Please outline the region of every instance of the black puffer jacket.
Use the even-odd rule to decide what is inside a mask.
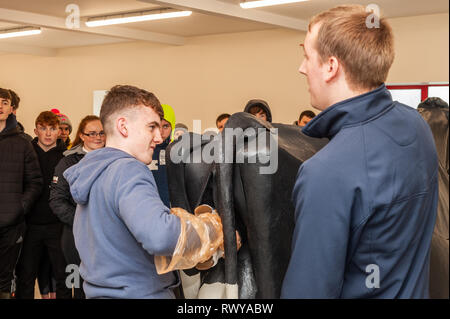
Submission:
[[[15,225],[23,221],[26,213],[28,213],[34,203],[39,196],[42,190],[43,180],[38,160],[35,152],[30,142],[24,138],[22,134],[17,129],[17,122],[15,116],[11,113],[6,122],[6,127],[0,134],[0,227],[5,227]]]
[[[54,215],[49,205],[50,187],[54,174],[55,167],[63,157],[63,152],[67,150],[64,142],[58,138],[56,146],[46,152],[38,145],[38,140],[36,137],[32,142],[32,144],[38,157],[44,182],[43,190],[39,198],[34,204],[32,209],[26,217],[27,224],[40,225],[46,225],[60,223],[59,219]]]
[[[82,150],[82,146],[81,144],[63,153],[65,157],[61,159],[55,169],[53,180],[50,187],[50,191],[49,204],[53,212],[59,219],[62,222],[68,227],[72,228],[76,208],[76,204],[71,195],[69,185],[63,175],[63,172],[70,167],[78,163],[83,158],[86,153]]]

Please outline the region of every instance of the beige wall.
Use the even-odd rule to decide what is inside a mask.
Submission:
[[[192,119],[201,119],[203,129],[215,126],[215,118],[220,113],[241,111],[248,100],[254,98],[266,99],[272,108],[274,122],[292,123],[301,111],[309,106],[309,98],[305,78],[297,72],[303,55],[299,46],[306,33],[280,29],[264,31],[228,34],[191,38],[186,45],[178,47],[136,42],[123,44],[76,48],[59,50],[57,57],[42,57],[8,54],[0,56],[0,87],[13,88],[21,97],[22,101],[18,113],[18,118],[24,125],[27,132],[31,134],[36,116],[43,110],[57,107],[69,116],[75,129],[82,117],[92,112],[93,90],[106,90],[116,84],[130,84],[142,87],[155,93],[161,101],[174,107],[178,121],[186,124],[192,129]],[[396,41],[396,59],[388,79],[389,83],[449,81],[448,70],[449,55],[448,48],[449,25],[448,14],[391,19]]]

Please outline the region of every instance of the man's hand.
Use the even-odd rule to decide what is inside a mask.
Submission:
[[[220,258],[225,258],[224,253],[224,248],[222,244],[216,252],[215,252],[213,256],[206,261],[202,263],[199,263],[196,265],[196,269],[201,270],[207,270],[215,266]],[[237,249],[238,250],[242,247],[241,238],[238,231],[236,231],[236,235]]]

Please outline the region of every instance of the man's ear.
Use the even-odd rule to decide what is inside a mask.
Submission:
[[[324,65],[325,71],[324,69],[325,75],[325,82],[330,82],[337,78],[338,74],[342,71],[340,62],[339,61],[335,56],[330,56]]]
[[[38,131],[36,127],[34,130],[35,135],[37,136],[38,135]]]
[[[128,122],[126,118],[124,117],[119,117],[116,121],[116,127],[119,133],[124,137],[128,137],[129,132],[128,131]]]

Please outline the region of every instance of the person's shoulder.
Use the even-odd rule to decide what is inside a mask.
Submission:
[[[143,175],[141,174],[147,175],[150,171],[146,165],[135,158],[133,157],[123,157],[118,159],[111,165],[111,169],[117,170],[120,174],[129,175],[136,174]]]
[[[83,155],[75,153],[65,156],[63,155],[57,166],[65,169],[79,162],[83,157]]]
[[[21,146],[24,149],[28,151],[31,150],[35,151],[35,148],[33,144],[32,139],[30,140],[24,133],[18,132],[20,133],[16,134],[10,136],[11,140],[14,140],[14,142]]]
[[[348,138],[339,134],[332,139],[332,140],[313,156],[302,164],[302,175],[314,179],[341,180],[343,176],[350,176],[359,175],[364,169],[365,165],[364,148],[361,139],[357,139],[347,143],[344,141]],[[358,134],[356,131],[351,134]],[[342,135],[346,135],[347,132],[342,134]]]
[[[410,121],[414,122],[417,121],[422,121],[423,119],[419,112],[415,109],[414,108],[397,101],[393,101],[394,107],[390,110],[389,115],[389,116],[394,117],[396,117],[405,122]]]
[[[116,180],[117,184],[125,187],[129,187],[131,185],[141,184],[142,185],[152,185],[156,187],[156,184],[152,173],[148,167],[143,163],[134,158],[121,158],[117,160],[108,168],[110,174],[114,175]]]
[[[23,131],[22,131],[20,132],[19,132],[18,136],[26,140],[27,141],[31,142],[34,139],[31,136]]]

